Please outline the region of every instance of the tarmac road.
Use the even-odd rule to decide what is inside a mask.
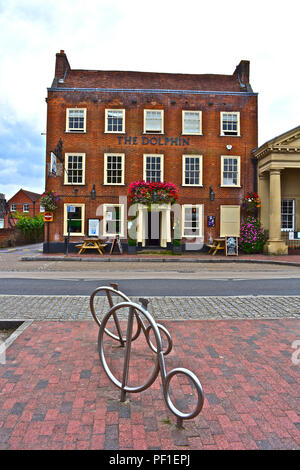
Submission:
[[[226,279],[211,280],[203,279],[199,280],[189,279],[161,279],[118,279],[119,288],[131,296],[233,296],[258,295],[276,295],[287,296],[300,295],[300,279],[280,279],[248,280]],[[110,282],[117,282],[115,277],[103,280],[100,275],[98,280],[78,279],[62,279],[58,280],[34,279],[23,279],[17,278],[0,280],[0,295],[70,295],[91,295],[94,289],[102,285],[109,285]]]

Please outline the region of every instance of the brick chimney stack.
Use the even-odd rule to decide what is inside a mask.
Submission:
[[[236,68],[233,75],[237,75],[238,76],[241,83],[248,86],[249,82],[250,66],[250,62],[246,60],[241,60],[239,64]]]
[[[65,50],[60,50],[60,52],[56,54],[55,74],[55,78],[58,79],[64,79],[65,77],[66,72],[71,69],[66,55],[64,51]]]

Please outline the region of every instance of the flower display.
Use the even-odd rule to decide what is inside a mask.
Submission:
[[[172,183],[168,182],[153,182],[137,181],[130,184],[128,196],[131,203],[138,203],[142,204],[149,205],[153,203],[175,203],[178,198],[178,190],[176,186]]]
[[[55,211],[53,210],[57,209],[57,204],[60,200],[60,198],[58,194],[52,190],[43,193],[40,199],[40,205],[42,205],[45,209],[47,211]]]
[[[251,214],[255,213],[256,209],[257,208],[261,207],[261,201],[257,193],[255,192],[248,192],[245,197],[242,204],[242,207],[246,213],[250,213]]]
[[[259,220],[252,216],[247,216],[243,221],[241,225],[240,234],[240,238],[239,242],[242,250],[247,253],[256,253],[262,251],[263,247],[265,243],[266,239],[263,227],[261,225]]]

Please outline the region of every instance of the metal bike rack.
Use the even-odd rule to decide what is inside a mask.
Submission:
[[[120,401],[124,402],[126,398],[126,393],[135,393],[143,391],[152,385],[160,372],[162,381],[164,398],[169,409],[177,417],[177,427],[181,428],[183,419],[191,419],[198,415],[202,409],[204,401],[204,393],[200,382],[194,373],[184,368],[175,368],[167,373],[164,358],[171,351],[173,346],[171,337],[167,329],[162,325],[156,323],[153,317],[147,310],[148,300],[140,297],[141,305],[132,302],[125,294],[118,290],[118,284],[114,283],[109,286],[98,287],[92,294],[90,298],[90,310],[95,321],[99,327],[98,342],[99,356],[103,367],[108,377],[121,391]],[[151,350],[156,354],[156,358],[152,374],[148,380],[141,386],[131,387],[127,386],[131,351],[131,343],[138,338],[142,331]],[[179,374],[187,376],[194,384],[197,394],[197,402],[194,410],[190,412],[183,412],[176,408],[171,399],[170,394],[170,382],[173,377]],[[109,367],[105,358],[103,342],[104,333],[120,343],[120,347],[124,347],[124,360],[122,381],[120,381],[114,376]],[[105,292],[110,308],[104,315],[101,322],[98,317],[95,310],[94,301],[96,294],[100,292]],[[129,309],[126,337],[122,336],[121,329],[117,313],[119,309]],[[111,332],[106,326],[112,316],[117,330],[117,335]],[[162,341],[160,332],[163,332],[167,339],[167,348],[163,349]],[[123,300],[116,304],[113,303],[112,294],[118,295]],[[152,331],[155,338],[156,348],[150,339],[150,332]],[[137,323],[137,330],[133,335],[133,328],[134,318]],[[147,321],[149,325],[147,327],[142,319]]]

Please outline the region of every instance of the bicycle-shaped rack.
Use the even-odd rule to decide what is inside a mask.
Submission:
[[[171,337],[168,331],[164,326],[157,323],[147,309],[148,299],[140,298],[141,305],[131,302],[129,298],[122,292],[118,288],[118,284],[114,283],[109,286],[98,287],[90,297],[90,309],[93,317],[99,327],[98,341],[98,345],[100,360],[105,371],[110,380],[121,390],[121,395],[120,399],[123,403],[126,398],[126,393],[137,393],[145,390],[153,384],[160,371],[163,389],[163,394],[168,407],[173,414],[177,417],[177,427],[181,428],[183,419],[191,419],[198,415],[202,409],[204,401],[204,394],[201,384],[195,374],[184,368],[176,368],[168,372],[166,370],[164,357],[171,352],[173,346]],[[142,385],[133,387],[127,385],[128,381],[131,347],[131,343],[138,338],[142,331],[151,350],[156,354],[156,358],[152,374],[148,380]],[[193,411],[189,412],[183,412],[176,408],[171,399],[170,394],[170,381],[176,374],[182,374],[188,377],[193,383],[197,393],[197,398],[196,405]],[[119,342],[122,347],[125,347],[122,382],[114,376],[109,367],[105,357],[103,339],[104,333],[113,339]],[[105,292],[110,308],[103,316],[102,321],[98,319],[95,309],[94,302],[95,296],[100,292]],[[118,311],[125,308],[129,310],[126,337],[122,336],[118,315]],[[112,317],[116,328],[117,334],[115,334],[106,327],[108,322]],[[163,332],[167,339],[167,347],[163,350],[162,340],[160,332]],[[116,304],[113,303],[112,293],[122,298],[122,301]],[[154,335],[156,346],[151,342],[150,337],[151,330]],[[134,318],[137,323],[137,330],[133,335],[133,330]],[[148,326],[144,323],[143,318],[148,322]]]

